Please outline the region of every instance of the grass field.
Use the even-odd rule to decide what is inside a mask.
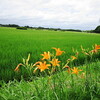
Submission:
[[[98,34],[93,34],[78,32],[63,32],[59,31],[39,30],[18,30],[14,28],[10,28],[0,27],[0,100],[99,100],[100,96],[100,72],[99,74],[100,68],[100,35]],[[45,50],[46,52],[50,51],[50,55],[51,57],[49,60],[48,58],[38,63],[38,67],[31,65],[30,63],[34,63],[41,60],[40,59],[44,56],[39,55],[42,54]],[[19,63],[23,63],[21,62],[24,57],[28,63],[23,64],[26,66],[20,67],[20,71],[17,72],[18,68],[15,72],[14,70]],[[52,47],[60,48],[62,51],[66,51],[64,52],[58,56],[55,51]],[[45,69],[45,64],[41,64],[45,62],[50,66],[50,67],[43,70],[43,72],[39,69],[39,65],[41,69],[43,66]],[[75,58],[76,51],[75,54],[72,49],[72,48],[77,49],[79,52],[79,57]],[[89,52],[83,52],[80,47],[81,45],[85,48],[89,48]],[[33,69],[32,70],[32,74],[30,74],[31,72],[31,68],[35,68],[33,67],[36,67],[35,73],[33,75]],[[91,48],[96,44],[98,44],[98,48]],[[58,62],[54,63],[53,60],[58,58]],[[92,53],[90,52],[91,50],[96,50],[97,52],[92,51],[94,52]],[[93,55],[87,55],[87,53],[91,53]],[[66,59],[69,62],[71,63],[66,63]],[[72,55],[74,58],[73,60],[71,57]],[[55,68],[55,65],[52,64],[57,64]]]
[[[18,80],[10,81],[9,80],[8,84],[2,81],[2,88],[0,88],[0,100],[99,100],[100,98],[100,72],[99,74],[100,68],[100,62],[95,62],[97,63],[86,64],[82,66],[79,66],[80,69],[82,69],[82,72],[77,75],[71,74],[69,74],[66,70],[62,72],[60,72],[54,75],[43,77],[39,77],[34,80],[34,79],[30,82],[31,81],[26,81],[22,78],[20,82],[16,81]],[[90,68],[87,70],[87,67]],[[86,70],[87,72],[87,74],[86,75]]]
[[[64,62],[65,62],[68,57],[72,54],[72,47],[76,49],[80,50],[80,46],[83,45],[84,48],[91,48],[92,45],[96,44],[100,44],[100,35],[98,34],[81,33],[79,32],[64,32],[58,31],[40,30],[19,30],[14,28],[10,28],[0,27],[0,70],[0,79],[8,80],[13,79],[14,76],[16,76],[14,72],[13,71],[17,65],[18,63],[22,62],[22,58],[27,58],[27,56],[30,52],[31,56],[30,62],[35,62],[39,60],[41,56],[39,55],[41,54],[45,51],[53,51],[51,48],[53,47],[60,48],[66,52],[65,54],[60,57],[60,60]]]

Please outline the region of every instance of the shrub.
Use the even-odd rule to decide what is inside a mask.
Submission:
[[[27,30],[27,27],[18,27],[15,29]]]

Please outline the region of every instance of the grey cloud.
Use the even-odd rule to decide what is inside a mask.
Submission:
[[[36,1],[30,0],[4,0],[2,1],[0,0],[0,23],[3,24],[13,24],[11,23],[22,25],[40,26],[49,27],[66,28],[84,29],[93,29],[98,25],[100,24],[99,22],[100,16],[100,5],[99,7],[100,0],[64,0],[34,0]]]

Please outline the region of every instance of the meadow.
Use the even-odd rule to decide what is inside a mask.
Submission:
[[[31,29],[25,30],[19,30],[14,28],[0,27],[0,80],[0,84],[2,88],[0,90],[0,100],[99,100],[100,96],[100,76],[99,72],[100,68],[100,54],[99,50],[100,48],[94,49],[96,44],[100,45],[100,36],[99,34],[91,33],[93,34],[88,33],[78,32],[68,32],[44,30],[35,30]],[[46,71],[44,69],[39,71],[38,72],[36,68],[36,74],[31,74],[30,76],[27,70],[31,68],[30,66],[33,66],[32,62],[33,63],[40,61],[41,59],[45,54],[44,52],[48,52],[52,53],[51,61],[46,60],[44,64],[44,66],[46,62],[49,63],[51,62],[53,67],[53,59],[59,60],[56,65],[57,65],[57,71],[50,69],[47,68]],[[64,52],[58,56],[59,55],[54,56],[55,54],[55,48],[59,48]],[[15,67],[22,62],[23,62],[24,63],[24,67],[20,67],[20,71],[18,71],[19,69]],[[88,56],[88,51],[92,51],[90,50],[96,50],[93,54]],[[82,47],[86,48],[87,52],[82,53]],[[76,58],[75,59],[76,53],[79,53],[80,57]],[[41,67],[42,62],[39,62],[38,68],[39,67]],[[70,61],[72,63],[66,63],[66,61]],[[50,70],[50,74],[48,74],[48,70]],[[21,60],[25,57],[24,61]],[[58,69],[60,65],[61,69]],[[94,57],[94,53],[96,53],[95,55]],[[51,72],[54,71],[54,73]],[[55,64],[54,67],[55,69]]]
[[[40,54],[41,54],[45,51],[52,51],[52,47],[60,48],[64,51],[67,52],[59,59],[64,62],[65,62],[68,57],[73,54],[72,49],[73,48],[80,50],[80,48],[81,44],[84,48],[90,48],[95,44],[100,44],[100,35],[98,34],[91,34],[76,32],[65,32],[57,31],[39,30],[19,30],[14,28],[10,28],[0,27],[0,70],[0,80],[10,80],[14,79],[15,74],[13,71],[17,65],[21,62],[22,62],[22,58],[27,58],[27,57],[30,52],[31,56],[30,62],[35,62],[39,60],[41,56]],[[20,76],[19,74],[18,78]]]

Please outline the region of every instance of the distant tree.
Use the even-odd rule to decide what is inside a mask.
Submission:
[[[61,29],[61,31],[68,31],[79,32],[83,32],[81,30],[73,29]]]
[[[8,27],[19,27],[19,25],[13,24],[8,24]]]
[[[13,24],[0,24],[1,27],[19,27],[19,25]]]
[[[25,26],[27,28],[31,28],[29,26]]]
[[[100,25],[96,27],[94,31],[96,33],[100,33]]]
[[[46,29],[43,27],[38,27],[38,29]]]

